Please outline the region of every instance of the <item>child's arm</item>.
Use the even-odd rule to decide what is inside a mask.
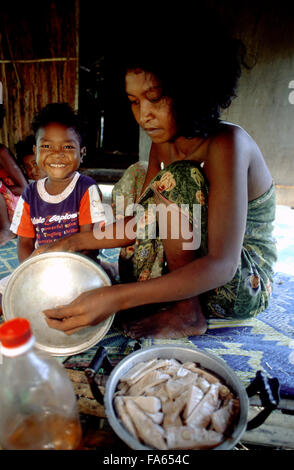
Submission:
[[[35,244],[35,239],[26,237],[18,236],[18,243],[17,247],[18,253],[18,258],[20,263],[22,262],[26,259],[33,253]]]

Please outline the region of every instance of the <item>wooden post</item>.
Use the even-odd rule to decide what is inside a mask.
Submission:
[[[75,110],[78,110],[79,104],[79,23],[80,7],[79,0],[75,0],[75,30],[76,50],[76,74],[75,81],[76,79],[75,88],[75,102],[74,106]]]

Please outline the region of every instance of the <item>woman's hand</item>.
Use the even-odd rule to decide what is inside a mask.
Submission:
[[[85,327],[98,324],[103,321],[111,315],[117,312],[119,308],[116,295],[114,295],[118,286],[107,286],[88,291],[83,293],[68,305],[57,307],[53,309],[49,309],[44,311],[46,321],[49,327],[62,331],[69,335],[74,333]]]

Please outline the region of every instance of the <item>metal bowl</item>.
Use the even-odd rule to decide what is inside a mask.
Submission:
[[[249,401],[245,388],[233,370],[221,359],[204,351],[177,344],[172,344],[168,345],[160,345],[142,349],[132,353],[120,362],[116,366],[111,373],[106,384],[104,399],[105,412],[108,420],[112,428],[119,437],[133,450],[155,450],[141,443],[124,428],[117,416],[114,408],[113,399],[120,379],[128,370],[141,361],[147,361],[154,358],[161,359],[169,359],[174,358],[184,363],[190,361],[198,363],[201,367],[210,371],[220,378],[233,392],[237,396],[240,401],[240,411],[239,416],[231,435],[221,444],[213,449],[220,450],[228,450],[233,448],[246,430]]]
[[[63,252],[51,252],[42,254],[24,261],[13,273],[10,278],[3,296],[3,312],[5,320],[10,320],[16,317],[23,317],[29,320],[36,339],[36,347],[55,356],[68,356],[80,353],[97,344],[106,334],[110,328],[114,318],[114,314],[106,320],[94,326],[87,327],[71,335],[67,335],[63,332],[49,327],[46,322],[43,310],[67,304],[86,291],[104,286],[110,286],[111,282],[104,270],[97,264],[83,255]]]

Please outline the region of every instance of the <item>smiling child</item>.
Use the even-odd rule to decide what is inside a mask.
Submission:
[[[94,223],[105,221],[104,212],[96,182],[91,178],[78,172],[79,167],[86,149],[82,145],[82,140],[78,117],[67,103],[51,103],[44,108],[35,116],[32,126],[35,133],[36,144],[33,148],[38,168],[48,176],[29,184],[20,198],[15,211],[10,230],[18,235],[18,257],[20,262],[24,261],[37,247],[78,232],[92,231]]]

